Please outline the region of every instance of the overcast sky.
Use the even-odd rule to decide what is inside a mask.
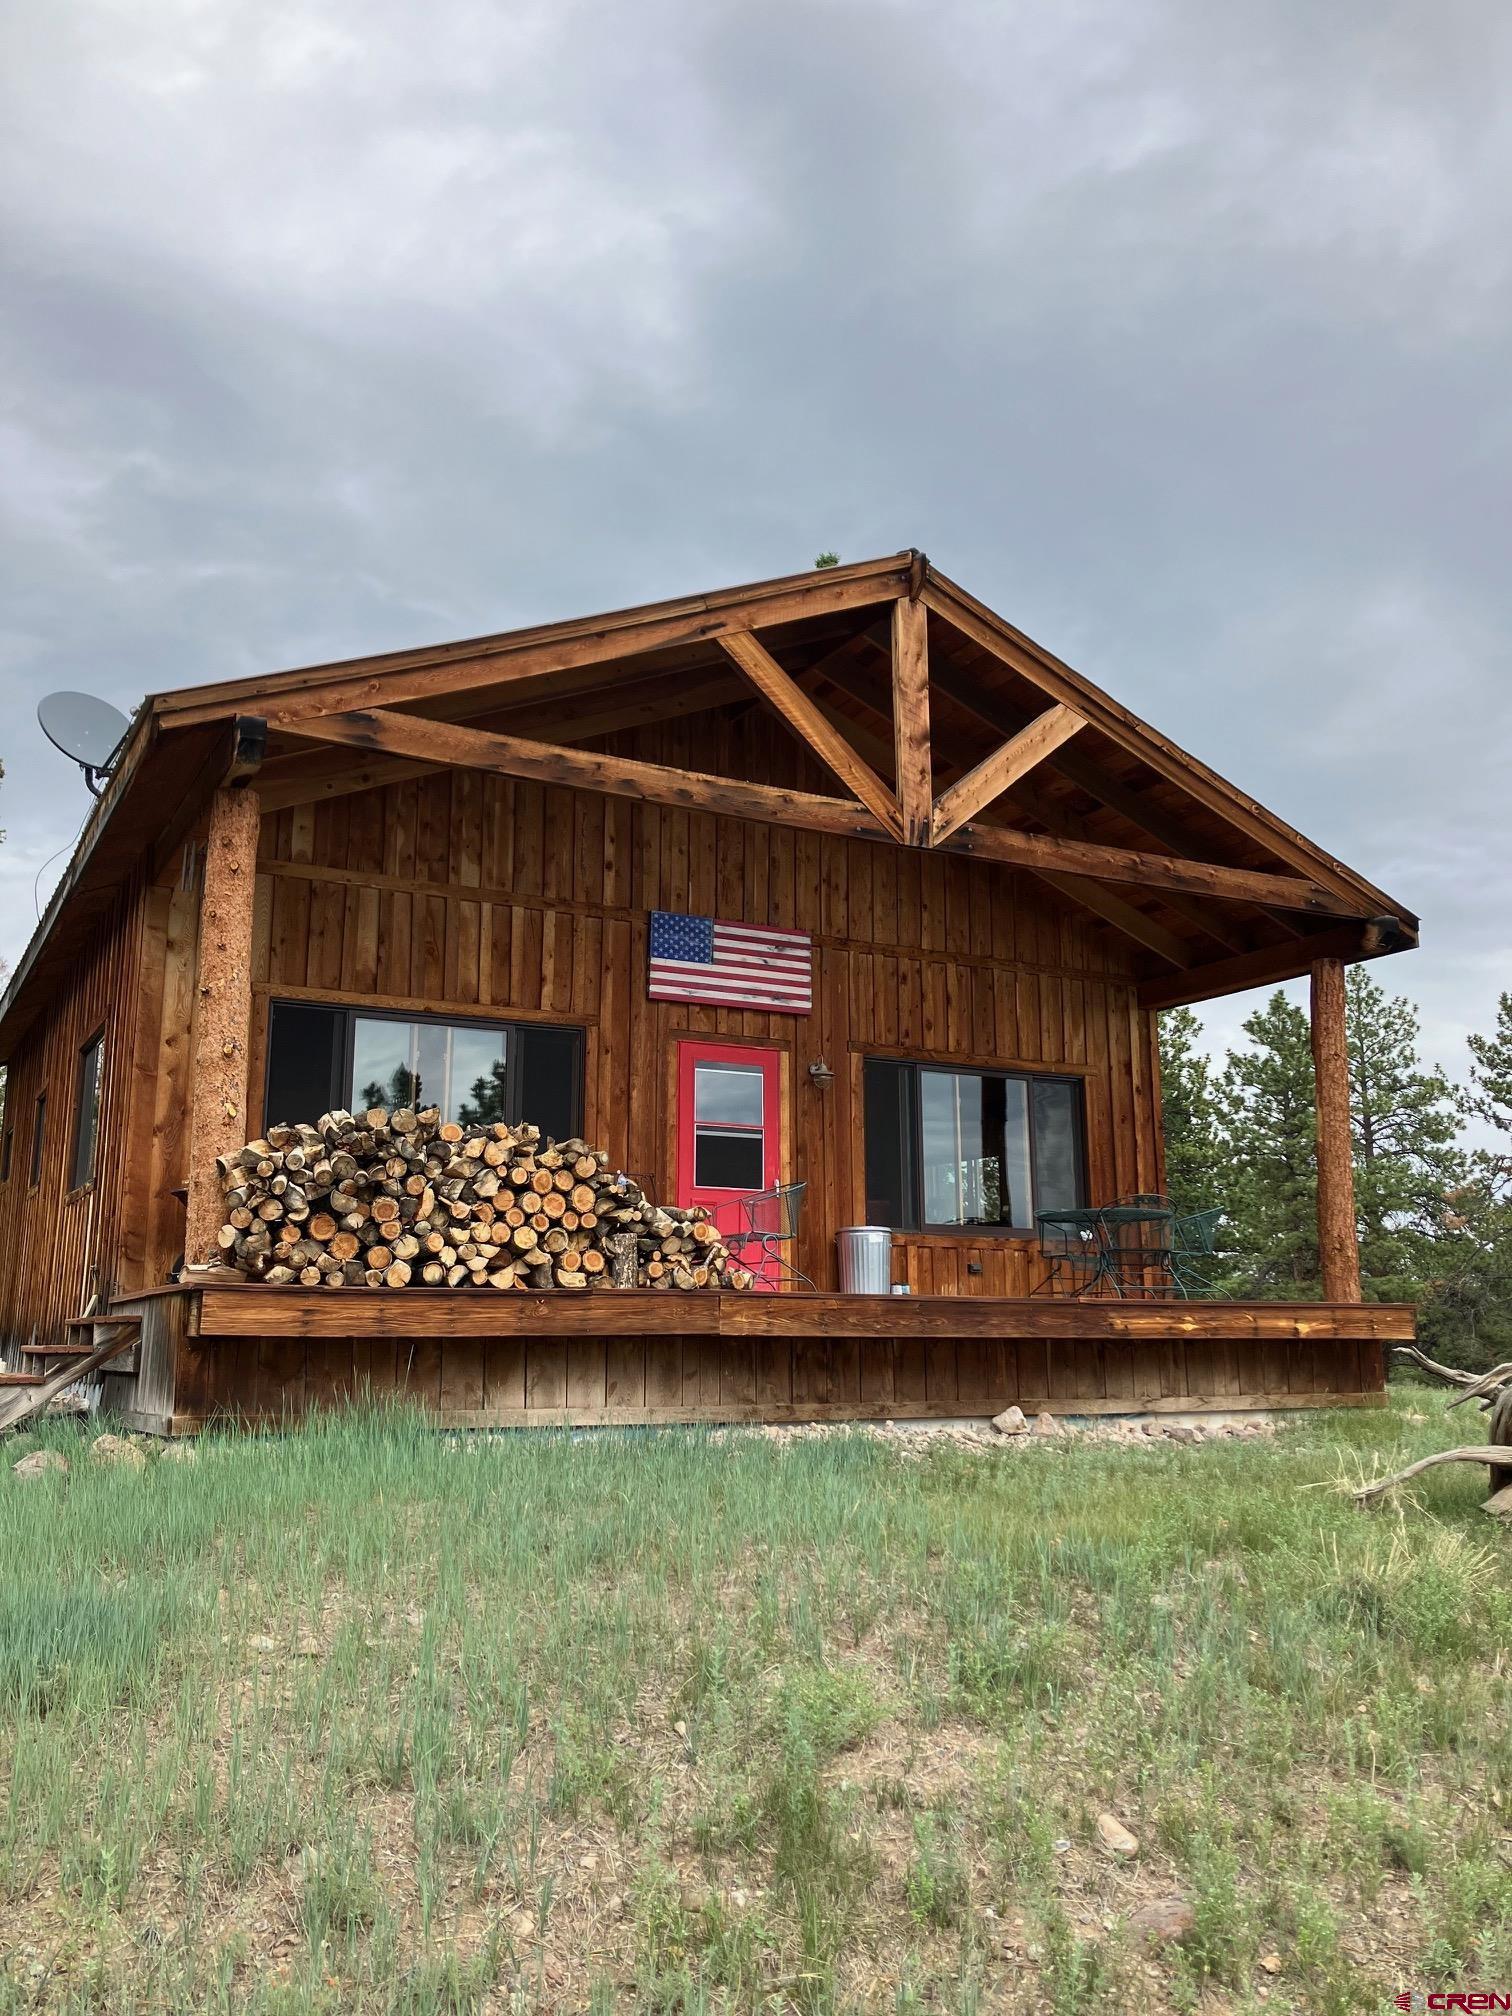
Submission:
[[[577,5],[383,0],[11,0],[0,50],[0,225],[5,271],[0,483],[5,549],[0,625],[0,954],[16,959],[86,794],[34,725],[40,695],[75,686],[131,707],[145,691],[551,619],[805,567],[822,547],[855,559],[912,545],[1124,701],[1422,914],[1424,949],[1376,970],[1422,1004],[1427,1050],[1455,1072],[1511,977],[1512,488],[1512,14],[1492,0],[1161,0]],[[1240,998],[1209,1017],[1220,1042],[1254,1003]]]

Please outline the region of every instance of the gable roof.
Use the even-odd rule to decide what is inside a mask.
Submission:
[[[1026,866],[1138,944],[1148,1005],[1203,998],[1303,972],[1318,956],[1366,957],[1416,943],[1418,920],[1386,894],[1017,630],[910,549],[892,556],[522,630],[160,693],[137,709],[119,763],[0,1005],[0,1055],[7,1051],[90,926],[128,875],[181,843],[220,782],[253,769],[270,810],[362,789],[451,760],[508,768],[544,748],[577,767],[560,780],[647,796],[649,767],[608,754],[643,724],[749,702],[759,688],[848,786],[848,799],[807,796],[810,807],[848,806],[841,830],[896,838],[866,780],[892,802],[891,610],[907,604],[927,627],[932,788],[981,797],[973,776],[1027,729],[1052,745],[1006,791],[940,844]]]

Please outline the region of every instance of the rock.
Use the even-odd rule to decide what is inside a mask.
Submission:
[[[1105,1812],[1099,1815],[1096,1825],[1097,1834],[1101,1844],[1115,1854],[1124,1857],[1133,1857],[1139,1852],[1139,1841],[1113,1814]]]
[[[1278,1974],[1282,1971],[1283,1963],[1279,1955],[1273,1952],[1262,1956],[1258,1964],[1266,1973],[1273,1976]]]
[[[1495,1492],[1480,1508],[1490,1515],[1512,1521],[1512,1483]]]
[[[1194,1444],[1203,1439],[1200,1432],[1192,1423],[1177,1421],[1167,1425],[1164,1432],[1169,1440],[1184,1444]]]
[[[192,1464],[199,1460],[199,1450],[195,1443],[187,1441],[169,1441],[161,1449],[161,1460]]]
[[[141,1449],[125,1438],[107,1432],[99,1437],[90,1445],[90,1458],[98,1463],[138,1470],[147,1468],[147,1457]]]
[[[1195,1928],[1195,1911],[1183,1897],[1172,1895],[1153,1901],[1133,1913],[1129,1921],[1129,1929],[1139,1938],[1152,1943],[1183,1940]]]
[[[992,1419],[992,1427],[1004,1436],[1020,1435],[1028,1432],[1029,1423],[1022,1410],[1016,1405],[1011,1405]]]
[[[13,1464],[13,1474],[20,1478],[25,1479],[51,1474],[67,1474],[70,1468],[67,1458],[58,1450],[44,1448],[33,1451]]]
[[[1056,1417],[1047,1411],[1042,1411],[1037,1414],[1034,1424],[1033,1432],[1038,1435],[1049,1437],[1061,1436],[1065,1432]]]

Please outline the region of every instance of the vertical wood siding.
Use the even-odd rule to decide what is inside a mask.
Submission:
[[[148,1170],[128,1148],[150,1138],[167,892],[146,889],[139,878],[127,887],[99,923],[59,995],[23,1040],[8,1069],[5,1124],[14,1131],[10,1177],[0,1188],[0,1335],[7,1343],[59,1341],[65,1320],[81,1312],[91,1294],[107,1284],[131,1290],[146,1283]],[[80,1052],[103,1029],[103,1071],[93,1181],[72,1189]],[[47,1104],[39,1182],[30,1183],[37,1097],[45,1091]]]
[[[1030,876],[956,856],[845,840],[472,773],[444,772],[265,818],[260,859],[251,1117],[259,1122],[269,999],[316,998],[428,1012],[560,1020],[586,1029],[585,1134],[669,1195],[675,1180],[675,1043],[680,1036],[775,1045],[785,1054],[785,1177],[809,1182],[800,1265],[822,1287],[835,1284],[834,1231],[865,1216],[860,1060],[872,1054],[1074,1073],[1085,1082],[1088,1189],[1093,1200],[1157,1187],[1161,1163],[1153,1018],[1136,1004],[1126,950],[1116,937]],[[799,928],[815,937],[815,1001],[806,1017],[647,1000],[647,915],[654,907]],[[678,722],[611,739],[621,754],[811,789],[831,788],[777,724],[756,713],[737,728]],[[1030,1242],[980,1236],[900,1236],[897,1275],[922,1293],[1021,1295],[1030,1292],[1036,1264]],[[837,1074],[828,1091],[814,1089],[807,1067],[822,1056]]]

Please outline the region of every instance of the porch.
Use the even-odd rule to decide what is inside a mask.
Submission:
[[[945,1418],[990,1415],[1010,1404],[1067,1415],[1383,1405],[1385,1348],[1414,1334],[1410,1307],[1375,1303],[1097,1302],[942,1295],[882,1296],[641,1291],[541,1295],[381,1289],[342,1293],[230,1282],[168,1288],[118,1304],[114,1312],[142,1318],[134,1373],[107,1375],[106,1402],[132,1426],[163,1435],[192,1432],[220,1418],[271,1426],[362,1397],[409,1399],[450,1427],[631,1425]]]

